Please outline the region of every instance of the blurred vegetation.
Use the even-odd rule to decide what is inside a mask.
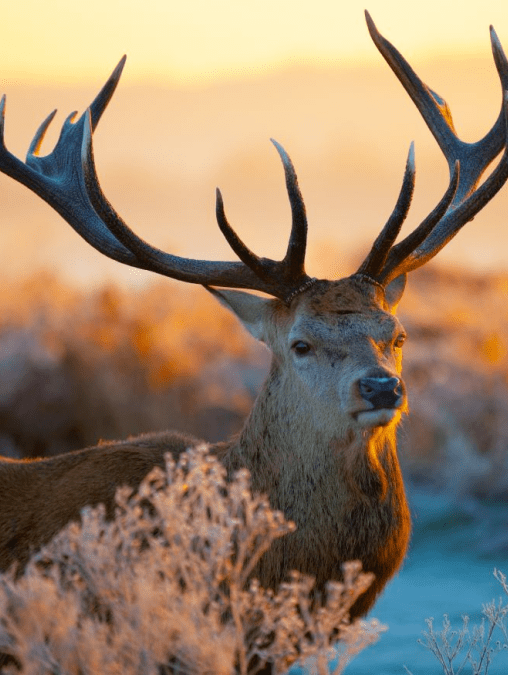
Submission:
[[[0,302],[0,453],[13,457],[47,456],[97,443],[98,439],[117,439],[144,432],[175,428],[211,442],[224,439],[240,428],[263,381],[269,362],[268,351],[253,342],[231,314],[221,308],[211,310],[210,298],[200,288],[186,288],[164,281],[136,292],[108,286],[89,295],[62,285],[56,277],[40,274],[22,282],[4,282]],[[405,348],[404,375],[408,387],[411,413],[400,428],[401,457],[408,481],[436,489],[443,488],[459,499],[508,500],[508,277],[469,274],[429,266],[412,274],[399,313],[410,337]]]
[[[8,292],[0,296],[0,453],[11,456],[47,456],[97,443],[98,439],[116,439],[149,431],[173,428],[189,432],[210,441],[221,439],[239,428],[263,379],[265,366],[233,316],[221,309],[212,315],[203,290],[179,294],[163,283],[135,293],[110,286],[90,295],[63,286],[54,277],[43,274],[15,286],[10,282]]]

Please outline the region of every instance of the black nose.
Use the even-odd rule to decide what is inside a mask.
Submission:
[[[374,409],[383,408],[396,408],[403,396],[403,386],[401,380],[395,377],[366,377],[359,380],[358,384],[361,397],[365,400],[373,405]]]

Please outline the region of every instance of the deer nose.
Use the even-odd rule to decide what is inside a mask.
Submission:
[[[372,404],[374,409],[385,408],[393,408],[399,405],[403,396],[403,385],[401,380],[396,377],[365,377],[359,380],[358,385],[360,394],[363,399]]]

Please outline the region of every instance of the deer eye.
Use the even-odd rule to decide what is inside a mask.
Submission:
[[[312,349],[310,344],[302,340],[297,340],[291,347],[294,352],[299,356],[303,356],[309,353]]]
[[[402,348],[403,345],[406,339],[406,335],[402,333],[395,339],[394,346],[397,348]]]

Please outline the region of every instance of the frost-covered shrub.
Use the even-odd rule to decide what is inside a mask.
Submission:
[[[15,658],[25,674],[34,675],[193,674],[254,674],[269,662],[275,674],[284,672],[294,661],[312,658],[308,665],[318,674],[328,673],[327,660],[336,654],[333,644],[340,638],[338,674],[353,655],[377,639],[381,627],[374,621],[349,623],[348,610],[372,582],[372,575],[362,574],[359,563],[349,563],[344,570],[344,583],[329,583],[326,604],[318,608],[312,600],[312,580],[296,573],[275,592],[262,588],[251,576],[258,561],[273,541],[294,529],[279,512],[271,511],[265,498],[251,495],[247,471],[240,472],[232,483],[226,483],[224,467],[202,447],[185,452],[177,465],[168,456],[166,472],[155,468],[134,495],[128,487],[118,490],[116,518],[107,522],[103,507],[83,509],[81,524],[72,523],[30,561],[23,576],[16,581],[12,572],[0,577],[0,651]],[[17,672],[16,666],[10,664],[3,672]]]
[[[493,601],[484,605],[482,611],[482,619],[480,624],[470,626],[468,616],[463,616],[463,624],[461,629],[453,628],[448,616],[444,614],[442,630],[438,632],[434,629],[432,617],[426,620],[428,630],[423,632],[424,639],[417,641],[434,654],[442,669],[444,675],[488,675],[492,664],[501,651],[505,654],[504,672],[506,672],[506,653],[508,649],[508,606],[501,597],[497,602]],[[504,592],[508,597],[508,584],[506,576],[498,570],[494,570],[494,575],[503,587]],[[406,667],[406,673],[412,674]]]

